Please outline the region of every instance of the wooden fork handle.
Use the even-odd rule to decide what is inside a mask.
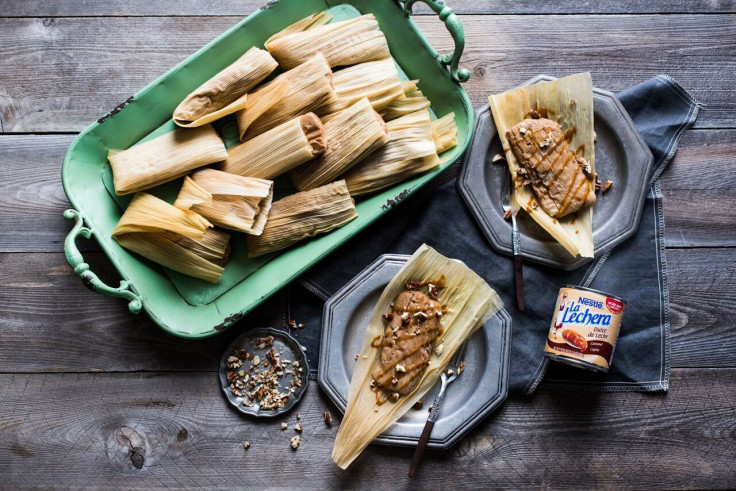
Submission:
[[[427,421],[424,428],[418,443],[413,457],[411,463],[408,476],[413,478],[417,471],[434,425],[434,421],[428,420]]]
[[[516,290],[517,304],[518,310],[523,312],[525,307],[524,294],[523,278],[522,259],[520,255],[514,255],[514,262],[515,280]]]

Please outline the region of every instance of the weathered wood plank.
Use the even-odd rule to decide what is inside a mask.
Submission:
[[[709,106],[697,123],[698,127],[736,127],[736,100],[732,77],[736,67],[736,41],[733,17],[728,15],[582,16],[530,16],[462,16],[467,41],[463,64],[475,74],[465,86],[476,108],[483,105],[488,94],[510,88],[539,73],[559,75],[590,69],[597,86],[618,91],[659,73],[671,74]],[[101,17],[95,18],[0,18],[0,120],[6,132],[78,131],[238,21],[239,17],[147,17],[127,18]],[[452,51],[452,41],[434,18],[419,17],[416,22],[439,52]],[[540,44],[529,32],[545,32],[545,42]]]
[[[248,326],[269,325],[275,317],[276,305],[267,303],[256,315],[249,317],[222,335],[201,341],[185,341],[164,333],[143,314],[134,317],[127,310],[124,302],[87,291],[73,273],[62,254],[0,254],[0,372],[25,371],[29,372],[175,370],[216,370],[218,361],[227,344]],[[672,367],[736,367],[736,315],[731,307],[736,301],[736,249],[673,249],[668,252],[672,338]],[[88,253],[84,256],[94,271],[111,284],[117,284],[117,275],[102,253]],[[321,329],[317,324],[306,329]]]
[[[165,0],[154,2],[143,0],[119,0],[115,2],[107,2],[100,0],[46,2],[41,0],[26,0],[22,2],[13,2],[4,8],[0,14],[4,17],[94,16],[183,16],[246,15],[257,10],[266,4],[266,0],[228,0],[224,1],[208,0]],[[453,0],[448,3],[456,13],[493,15],[500,14],[634,14],[661,13],[667,14],[680,13],[736,13],[736,2],[729,0],[694,1],[686,0],[657,0],[645,2],[634,0],[615,0],[607,2],[583,2],[572,0],[559,0],[555,2],[540,2],[533,0],[518,0],[513,2],[498,0]],[[430,11],[421,4],[416,4],[415,14],[426,14]]]
[[[496,487],[712,488],[732,486],[736,478],[736,419],[736,369],[675,369],[669,394],[611,393],[578,395],[543,390],[529,398],[512,398],[450,451],[428,451],[418,477],[410,481],[406,474],[413,449],[370,446],[346,472],[334,466],[330,456],[340,418],[339,413],[313,383],[298,409],[304,429],[298,451],[288,448],[296,417],[264,421],[243,418],[227,406],[213,373],[68,374],[0,374],[0,472],[6,485],[24,487],[185,487],[334,488],[338,487],[392,489],[403,487],[463,488]],[[323,410],[330,410],[336,422],[330,429],[322,419]],[[291,423],[288,430],[279,430],[281,420]],[[247,440],[253,445],[246,452],[240,444]]]
[[[736,130],[698,130],[686,132],[680,145],[677,156],[663,175],[662,184],[665,196],[666,238],[668,246],[736,246],[736,236],[733,232],[734,220],[732,211],[736,206],[736,175],[732,170],[732,157],[736,148]],[[55,252],[61,250],[64,238],[71,228],[71,224],[62,218],[62,211],[69,207],[60,183],[61,162],[73,135],[0,135],[0,182],[4,191],[0,194],[0,252]],[[99,251],[95,241],[79,240],[78,245],[82,251]]]
[[[736,130],[697,130],[686,132],[681,140],[676,156],[662,175],[661,182],[664,197],[665,231],[666,243],[668,247],[713,246],[736,246],[736,215],[733,210],[736,209],[736,175],[733,164],[736,153]]]

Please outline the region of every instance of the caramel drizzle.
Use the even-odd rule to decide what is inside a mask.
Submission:
[[[549,173],[553,175],[547,182],[546,186],[549,190],[553,185],[566,170],[571,161],[575,165],[579,165],[574,157],[579,153],[584,156],[585,144],[580,145],[573,153],[568,146],[573,136],[577,131],[577,127],[574,126],[563,133],[563,139],[558,139],[551,143],[545,151],[537,152],[538,158],[532,158],[527,161],[529,166],[535,173],[537,179],[539,179],[538,168],[544,161],[548,159],[555,153],[554,160],[551,160]],[[576,197],[581,200],[580,190],[587,182],[588,186],[585,191],[584,196],[590,193],[590,184],[588,180],[579,173],[575,173],[575,179],[571,185],[566,187],[566,191],[559,203],[557,216],[564,215]],[[512,142],[522,156],[524,153],[522,144],[524,140],[513,135]],[[565,161],[559,166],[559,170],[556,170],[557,163],[564,154]],[[556,151],[560,145],[563,145],[557,153]],[[527,206],[527,212],[531,211]],[[577,187],[574,186],[577,181]]]

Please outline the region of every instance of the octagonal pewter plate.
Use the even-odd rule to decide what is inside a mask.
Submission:
[[[637,229],[648,189],[654,157],[622,105],[613,93],[594,88],[594,126],[597,136],[595,147],[595,165],[601,181],[611,180],[615,183],[606,194],[598,193],[593,222],[594,254],[597,258],[603,251],[611,249],[633,235]],[[502,196],[504,180],[508,171],[506,166],[491,163],[493,156],[503,152],[490,109],[487,105],[477,111],[473,140],[464,158],[457,184],[458,190],[493,248],[497,251],[509,255],[513,254],[511,222],[503,219]],[[517,222],[521,238],[520,245],[521,254],[524,259],[565,270],[573,270],[592,260],[591,258],[573,257],[545,231],[522,211]],[[542,81],[554,80],[554,77],[540,75],[522,85],[528,85]]]
[[[508,313],[503,309],[469,337],[465,359],[466,367],[462,374],[448,387],[439,418],[433,429],[428,446],[441,449],[449,448],[504,401],[507,395],[511,336],[511,319]],[[344,414],[355,360],[355,354],[361,351],[364,333],[371,314],[385,287],[409,259],[407,255],[383,255],[354,278],[326,302],[324,310],[318,381],[322,388]],[[402,446],[416,446],[426,422],[429,408],[441,387],[439,382],[422,398],[423,408],[418,410],[412,409],[375,439],[374,443]]]

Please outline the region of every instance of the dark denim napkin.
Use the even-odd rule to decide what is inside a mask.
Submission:
[[[605,252],[588,266],[569,272],[525,263],[526,312],[520,313],[515,309],[513,260],[492,250],[455,188],[457,164],[322,261],[283,293],[284,309],[283,320],[294,319],[306,325],[305,329],[294,331],[307,349],[311,370],[316,371],[323,302],[380,255],[387,253],[411,254],[425,241],[445,256],[460,259],[488,281],[502,297],[513,320],[510,389],[511,393],[531,393],[544,378],[544,383],[560,387],[599,390],[667,390],[669,375],[669,313],[661,194],[657,179],[673,156],[682,132],[695,121],[700,104],[670,77],[658,76],[617,95],[653,152],[655,159],[652,183],[637,233],[614,250]],[[598,374],[545,361],[543,349],[558,289],[566,284],[585,285],[618,295],[628,300],[612,368],[608,374]]]

